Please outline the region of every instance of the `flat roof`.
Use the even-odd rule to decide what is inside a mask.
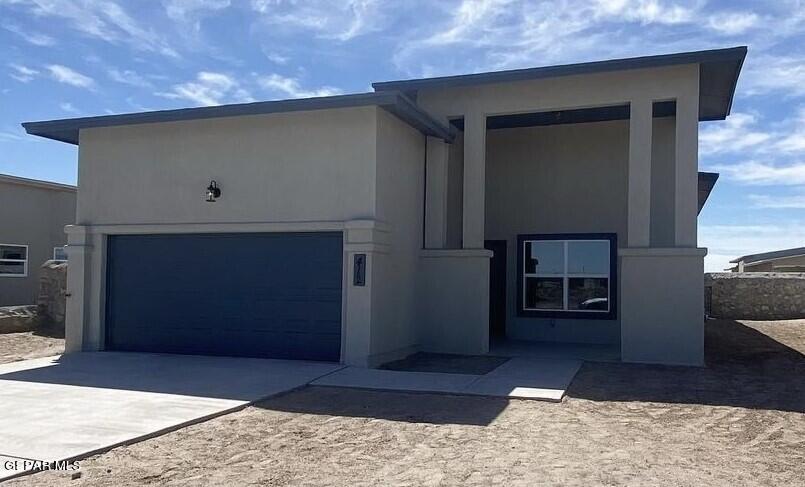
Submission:
[[[805,247],[798,247],[800,248],[795,248],[755,254],[751,254],[739,257],[730,261],[730,263],[737,263],[741,261],[745,264],[754,263],[782,258],[792,257],[805,255]]]
[[[367,106],[378,106],[397,116],[424,134],[452,141],[454,136],[450,128],[435,119],[399,91],[387,91],[298,99],[260,102],[145,112],[33,122],[28,122],[21,124],[28,134],[77,145],[79,141],[79,133],[81,129],[152,123],[170,122],[267,114]]]
[[[53,190],[75,192],[77,188],[76,186],[48,181],[42,180],[32,179],[9,175],[7,174],[0,174],[0,183],[5,183],[29,186]]]
[[[698,51],[570,64],[461,75],[390,81],[373,83],[373,87],[376,91],[397,90],[405,93],[424,89],[440,89],[541,79],[566,76],[690,64],[700,64],[700,121],[723,120],[730,112],[737,80],[747,53],[747,46]]]

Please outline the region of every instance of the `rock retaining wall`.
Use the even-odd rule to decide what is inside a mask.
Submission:
[[[776,273],[746,272],[744,273],[713,273],[705,274],[705,301],[708,315],[715,318],[757,320],[805,319],[805,273]]]
[[[66,306],[67,262],[48,260],[40,267],[40,280],[39,293],[37,303],[39,316],[51,325],[59,325],[63,326],[65,319]]]

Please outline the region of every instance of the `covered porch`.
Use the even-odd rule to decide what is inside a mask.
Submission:
[[[575,356],[639,362],[698,365],[703,361],[703,249],[696,248],[696,220],[698,209],[698,123],[701,116],[699,65],[686,65],[618,73],[604,73],[450,89],[418,90],[418,104],[449,121],[459,134],[453,144],[428,138],[425,249],[423,253],[423,349],[444,352]],[[595,272],[574,275],[573,253]],[[551,257],[551,247],[563,253]],[[552,257],[559,267],[551,268]]]

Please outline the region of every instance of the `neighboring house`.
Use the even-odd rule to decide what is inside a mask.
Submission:
[[[0,306],[36,304],[38,289],[39,267],[49,259],[66,259],[64,246],[67,242],[64,226],[75,223],[76,199],[76,188],[73,186],[0,174]]]
[[[726,270],[733,272],[805,272],[805,247],[789,249],[769,252],[742,256],[730,261],[736,265]]]
[[[703,363],[703,248],[697,248],[698,176],[698,122],[726,119],[747,48],[727,49],[458,76],[379,83],[371,93],[29,123],[23,124],[28,133],[80,146],[77,224],[69,229],[70,253],[67,351],[104,349],[329,360],[370,367],[418,351],[486,355],[501,339],[584,344],[614,348],[624,361],[698,365]]]

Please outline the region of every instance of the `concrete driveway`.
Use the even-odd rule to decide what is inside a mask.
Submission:
[[[28,469],[25,460],[60,461],[82,457],[118,445],[137,441],[239,409],[261,399],[301,387],[318,378],[343,368],[339,364],[297,361],[129,353],[99,352],[72,354],[0,365],[0,480],[18,475]]]

